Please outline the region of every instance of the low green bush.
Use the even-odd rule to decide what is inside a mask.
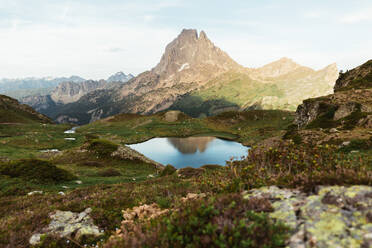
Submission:
[[[110,141],[101,139],[94,139],[89,142],[88,150],[94,153],[98,156],[102,158],[106,158],[111,156],[111,154],[117,150],[119,146],[116,144]]]
[[[164,169],[161,172],[160,176],[165,176],[174,174],[177,170],[174,166],[170,165],[166,165]]]
[[[77,178],[69,172],[65,170],[59,168],[54,165],[50,162],[42,160],[34,159],[23,159],[21,160],[14,161],[4,164],[0,164],[0,175],[5,175],[14,178],[22,178],[37,183],[56,183],[64,181],[69,181]]]
[[[341,152],[348,153],[354,150],[372,150],[372,137],[369,138],[371,139],[357,139],[351,140],[349,145],[340,148],[340,150]]]
[[[201,168],[186,167],[178,170],[178,175],[182,178],[187,178],[198,177],[202,175],[205,171],[205,170]]]
[[[224,167],[220,165],[210,164],[206,164],[208,165],[204,165],[199,168],[201,168],[207,170],[216,170],[224,168]]]
[[[190,248],[203,247],[249,247],[253,248],[260,247],[285,247],[285,242],[288,237],[288,233],[289,229],[283,224],[270,219],[266,213],[272,211],[272,206],[268,200],[261,198],[253,198],[249,200],[244,200],[240,194],[231,194],[214,198],[192,201],[184,203],[182,207],[182,211],[175,211],[170,215],[155,220],[151,223],[143,224],[140,223],[134,226],[122,226],[123,235],[121,239],[116,240],[112,240],[106,244],[105,248],[114,247],[186,247]]]
[[[249,150],[249,154],[244,160],[230,162],[230,167],[233,179],[228,187],[229,190],[234,189],[238,191],[253,188],[270,185],[277,185],[277,186],[302,188],[307,191],[311,191],[318,185],[372,185],[372,178],[368,164],[368,160],[361,157],[351,159],[342,153],[338,152],[338,146],[332,145],[321,145],[313,147],[304,144],[300,146],[290,142],[283,142],[274,148],[257,147]]]

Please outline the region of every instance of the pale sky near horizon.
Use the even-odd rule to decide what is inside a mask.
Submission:
[[[193,28],[205,31],[211,40],[240,64],[247,67],[258,67],[283,57],[288,57],[303,65],[318,69],[335,62],[344,70],[357,66],[372,58],[372,0],[314,0],[310,1],[300,0],[179,0],[37,0],[0,0],[0,78],[10,78],[78,75],[88,79],[96,79],[105,78],[118,71],[137,74],[150,69],[158,63],[166,45],[178,35],[183,28]]]

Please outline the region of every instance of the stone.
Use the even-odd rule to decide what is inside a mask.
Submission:
[[[165,121],[170,122],[176,122],[178,119],[178,117],[181,113],[181,111],[167,111],[164,116]]]
[[[346,146],[350,145],[351,142],[350,141],[346,141],[342,143],[342,146]]]
[[[93,209],[89,208],[80,213],[76,213],[68,211],[62,211],[58,210],[55,212],[50,214],[49,216],[51,220],[49,226],[44,229],[42,233],[37,233],[32,236],[28,242],[32,245],[36,245],[40,244],[42,235],[55,235],[61,238],[72,238],[79,241],[85,236],[89,236],[98,237],[102,236],[103,234],[96,225],[94,225],[93,220],[89,215]]]
[[[270,213],[270,217],[279,220],[288,225],[291,229],[291,235],[288,246],[292,248],[313,247],[371,247],[372,241],[372,223],[370,223],[370,218],[372,206],[372,187],[368,186],[353,186],[349,187],[335,186],[326,186],[318,187],[317,193],[308,195],[296,190],[283,189],[273,186],[251,190],[243,193],[245,199],[252,197],[262,197],[271,201],[274,211]]]
[[[43,194],[43,191],[33,191],[31,192],[30,192],[26,195],[31,196],[37,194]]]
[[[336,128],[332,128],[328,131],[331,133],[335,133],[339,132]]]

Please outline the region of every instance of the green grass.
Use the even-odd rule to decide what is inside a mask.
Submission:
[[[186,95],[176,102],[171,108],[180,110],[194,117],[197,117],[203,114],[209,116],[215,115],[224,109],[232,109],[236,110],[248,103],[252,105],[256,102],[260,102],[261,98],[265,96],[275,96],[279,98],[284,98],[284,92],[274,83],[263,83],[255,81],[245,74],[235,73],[227,73],[209,82],[199,90]]]
[[[234,140],[244,143],[253,144],[262,140],[268,137],[279,135],[292,121],[294,117],[291,112],[271,110],[255,110],[257,111],[237,112],[226,112],[212,117],[196,119],[197,118],[186,118],[176,122],[166,122],[161,113],[151,116],[139,116],[135,118],[131,115],[123,115],[109,121],[100,121],[81,127],[78,131],[82,133],[100,136],[102,138],[128,144],[142,142],[155,137],[177,137],[200,136],[213,136],[225,139]]]
[[[84,135],[79,133],[73,134],[64,134],[65,131],[71,128],[71,125],[38,124],[6,125],[0,124],[0,157],[11,159],[30,158],[37,157],[42,155],[41,150],[53,149],[64,150],[80,146],[84,143]],[[73,141],[66,140],[63,138],[70,138],[77,138]]]

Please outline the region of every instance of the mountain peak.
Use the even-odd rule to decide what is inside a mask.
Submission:
[[[291,59],[286,57],[282,57],[282,58],[257,69],[256,70],[261,77],[275,77],[287,74],[301,67],[300,65],[296,63]]]
[[[188,37],[192,38],[196,40],[198,39],[198,33],[196,29],[183,29],[178,37],[178,38],[183,37]]]
[[[178,73],[182,73],[188,69],[194,69],[196,73],[200,68],[205,66],[218,68],[225,70],[241,67],[235,62],[229,56],[213,44],[208,38],[205,32],[201,31],[199,36],[197,29],[183,29],[176,39],[171,42],[167,46],[159,64],[152,71],[163,77],[167,77]]]
[[[205,32],[203,30],[200,32],[199,39],[204,40],[209,40]]]
[[[129,81],[131,79],[135,77],[131,74],[126,75],[124,72],[120,71],[111,76],[106,80],[109,82],[120,82],[124,83]]]

